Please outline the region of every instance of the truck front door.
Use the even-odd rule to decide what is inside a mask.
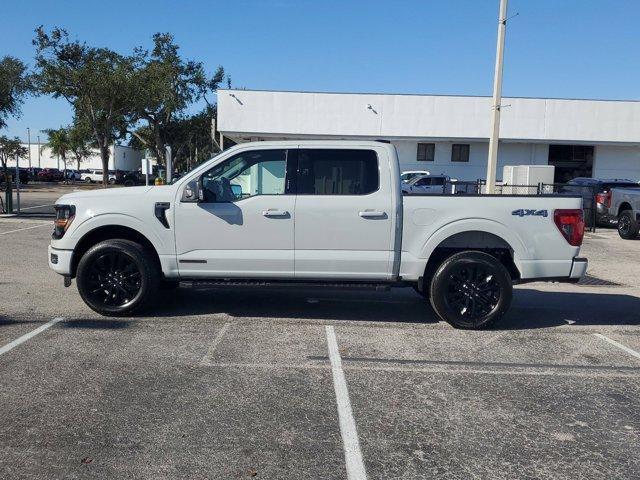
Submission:
[[[391,278],[391,265],[393,200],[389,166],[380,167],[377,152],[371,149],[301,148],[298,152],[298,161],[296,181],[297,194],[295,212],[295,278],[332,279],[358,279],[385,280]]]
[[[294,215],[295,197],[287,191],[287,166],[290,160],[289,149],[252,149],[237,154],[218,164],[202,175],[203,199],[200,203],[177,203],[175,215],[175,231],[178,266],[181,277],[256,278],[292,278],[294,274]]]

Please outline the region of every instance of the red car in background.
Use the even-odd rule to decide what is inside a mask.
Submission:
[[[50,168],[46,168],[37,173],[37,181],[48,182],[55,182],[63,180],[63,173],[57,169]]]

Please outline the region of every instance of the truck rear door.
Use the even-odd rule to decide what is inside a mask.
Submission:
[[[298,154],[295,217],[295,278],[334,279],[360,279],[385,280],[391,278],[391,266],[393,201],[389,167],[380,168],[379,154],[373,149],[342,148],[300,148]]]

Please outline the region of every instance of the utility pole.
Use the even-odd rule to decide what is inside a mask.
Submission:
[[[166,148],[166,184],[171,184],[172,179],[173,169],[172,152],[171,148],[168,144],[165,148]]]
[[[31,146],[30,133],[30,129],[31,128],[27,127],[28,141],[28,161],[29,169],[33,168],[32,167],[31,160]]]
[[[38,168],[41,168],[41,154],[40,141],[40,137],[38,134],[37,138],[38,150]]]
[[[508,0],[500,0],[500,9],[498,25],[497,45],[496,58],[494,77],[491,131],[489,146],[486,185],[486,194],[495,194],[496,173],[500,123],[500,118],[503,70],[503,63],[504,45],[506,29],[507,16],[507,6]]]

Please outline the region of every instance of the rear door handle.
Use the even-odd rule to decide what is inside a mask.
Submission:
[[[263,216],[268,217],[287,217],[289,216],[289,212],[275,209],[267,209],[269,210],[264,210],[262,213]]]
[[[361,211],[359,212],[359,216],[363,218],[385,218],[386,216],[386,212],[373,210],[364,210],[366,211]]]

